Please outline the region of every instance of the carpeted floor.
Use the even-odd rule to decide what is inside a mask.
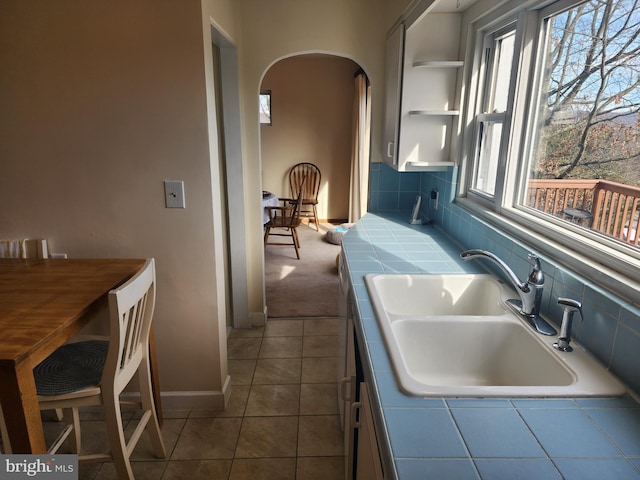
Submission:
[[[301,225],[298,229],[301,246],[300,253],[301,259],[297,260],[293,246],[267,246],[265,252],[265,281],[268,318],[301,317],[338,317],[338,304],[340,297],[340,286],[336,263],[336,258],[340,251],[340,246],[328,243],[324,238],[326,232],[336,226],[328,224],[321,224],[319,233],[312,227]]]

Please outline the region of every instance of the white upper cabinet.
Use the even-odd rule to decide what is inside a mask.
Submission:
[[[391,148],[388,143],[383,144],[383,156],[393,152],[385,158],[390,165],[400,171],[417,171],[440,170],[455,164],[452,156],[459,127],[457,97],[458,79],[462,72],[463,62],[458,59],[461,13],[429,13],[406,29],[404,41],[399,109],[397,143]],[[385,142],[390,141],[386,134],[391,117],[387,114],[385,118]],[[387,113],[393,101],[393,97],[386,96]],[[386,51],[388,66],[390,48]]]
[[[400,116],[400,108],[402,85],[403,57],[404,49],[404,25],[400,24],[388,37],[386,45],[385,74],[385,102],[384,123],[382,153],[384,161],[395,168],[397,164],[398,141]]]

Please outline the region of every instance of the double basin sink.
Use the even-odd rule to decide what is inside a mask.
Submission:
[[[534,331],[507,303],[508,299],[517,297],[516,293],[489,274],[367,274],[365,281],[398,385],[406,394],[424,397],[456,396],[505,397],[524,397],[616,396],[625,394],[625,387],[599,363],[577,344],[572,352],[562,352],[552,347],[557,337],[542,335]]]

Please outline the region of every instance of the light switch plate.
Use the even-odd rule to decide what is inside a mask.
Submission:
[[[185,208],[184,183],[183,181],[164,181],[165,193],[166,208]]]

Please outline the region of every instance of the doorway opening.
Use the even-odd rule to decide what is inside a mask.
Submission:
[[[359,205],[366,205],[368,191],[369,137],[364,140],[354,133],[354,120],[357,115],[357,76],[362,75],[368,85],[364,71],[355,61],[340,56],[314,53],[288,57],[273,64],[265,74],[259,90],[270,93],[270,124],[260,124],[260,140],[263,190],[279,198],[292,198],[296,195],[290,189],[289,172],[293,165],[304,162],[315,164],[321,172],[317,209],[319,229],[305,221],[298,229],[300,240],[300,260],[296,259],[295,247],[266,246],[265,251],[265,289],[268,318],[301,317],[325,317],[338,316],[339,286],[336,262],[341,247],[325,242],[325,234],[353,218],[353,181],[355,175],[358,185],[355,195]],[[355,174],[353,170],[354,142],[366,142],[366,162],[359,164]],[[365,212],[358,209],[356,220]],[[370,121],[370,114],[365,119],[368,127]]]

